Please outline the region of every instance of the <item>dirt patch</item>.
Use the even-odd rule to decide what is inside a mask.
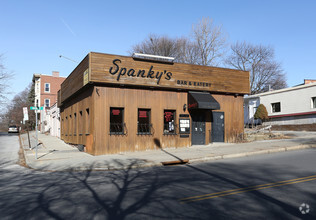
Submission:
[[[249,142],[265,140],[285,139],[289,139],[290,137],[286,135],[280,133],[272,132],[253,132],[249,131],[244,134],[244,142]]]
[[[20,134],[19,137],[20,146],[18,154],[19,156],[18,164],[21,166],[27,167],[28,168],[27,164],[26,164],[24,152],[22,142]]]
[[[316,131],[316,123],[312,124],[308,124],[294,125],[274,125],[272,126],[272,130],[279,131]]]

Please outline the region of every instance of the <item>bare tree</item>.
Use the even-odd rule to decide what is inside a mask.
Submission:
[[[274,54],[274,50],[271,46],[253,45],[249,43],[242,42],[244,43],[237,42],[231,46],[231,55],[226,58],[225,63],[234,68],[250,72],[250,84],[251,94],[255,94],[263,92],[268,91],[269,87],[272,89],[279,89],[284,88],[287,86],[285,74],[281,68],[281,64],[275,61]]]
[[[130,53],[135,53],[133,52],[140,53],[156,55],[174,57],[178,56],[177,55],[177,46],[176,39],[173,39],[167,36],[158,36],[154,34],[150,34],[145,40],[140,43],[133,46],[132,49]]]
[[[20,124],[20,123],[23,119],[23,107],[27,107],[28,108],[34,104],[31,101],[30,103],[29,94],[30,93],[32,86],[32,84],[31,84],[21,92],[16,95],[8,106],[8,110],[5,116],[7,122],[11,124],[21,125]],[[29,119],[28,123],[31,125],[34,124],[35,119],[34,114],[32,114],[29,110]]]
[[[178,53],[176,58],[176,62],[192,64],[198,64],[199,62],[199,52],[198,47],[196,43],[191,41],[190,39],[184,37],[177,40],[177,46],[178,50],[177,51]]]
[[[3,55],[0,55],[0,106],[1,108],[5,105],[7,104],[7,100],[6,95],[8,94],[7,90],[9,86],[8,82],[13,76],[13,74],[8,72],[4,66],[2,62],[3,58]]]
[[[192,39],[187,37],[175,38],[171,38],[167,36],[159,36],[154,34],[150,34],[147,38],[138,44],[134,45],[129,53],[131,54],[135,52],[156,55],[174,57],[176,62],[203,65],[217,65],[218,59],[222,57],[224,52],[225,44],[226,39],[225,38],[221,27],[214,25],[212,20],[208,18],[203,18],[197,25],[193,25],[192,32]]]
[[[197,47],[199,52],[198,59],[198,64],[208,66],[212,65],[214,66],[218,65],[218,59],[222,57],[225,51],[226,43],[226,38],[221,26],[214,25],[213,20],[207,17],[208,18],[203,18],[196,24],[192,26],[192,35],[193,41]]]

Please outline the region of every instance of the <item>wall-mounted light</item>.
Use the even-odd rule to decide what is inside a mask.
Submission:
[[[174,62],[174,58],[173,57],[169,57],[154,55],[138,53],[133,53],[132,57],[135,59],[147,60],[154,61],[170,63],[173,63]]]
[[[184,104],[183,106],[183,110],[185,113],[187,106],[187,104]]]

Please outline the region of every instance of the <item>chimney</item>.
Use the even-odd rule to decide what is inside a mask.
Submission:
[[[304,85],[312,83],[315,83],[316,81],[316,80],[308,79],[304,79]]]
[[[55,77],[59,77],[59,71],[52,71],[52,76]]]

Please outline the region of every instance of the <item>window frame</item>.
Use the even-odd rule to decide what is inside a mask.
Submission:
[[[176,122],[176,110],[174,109],[164,109],[163,112],[163,135],[177,135]],[[165,119],[165,113],[168,112],[172,112],[173,114],[173,129],[171,132],[169,127],[170,123],[169,125],[170,122],[168,122],[168,129],[165,129],[166,128],[165,124],[166,126]],[[168,130],[168,133],[167,131]]]
[[[145,108],[138,108],[137,113],[137,135],[152,135],[152,131],[151,114],[151,109]],[[139,123],[140,119],[140,111],[145,111],[147,112],[148,122],[148,123],[139,124],[141,123]],[[146,125],[148,131],[141,131],[139,131],[144,129],[140,129],[140,125],[145,126],[145,130],[146,130]]]
[[[46,93],[50,93],[50,83],[44,83],[44,92]],[[48,88],[48,91],[46,91],[46,88]],[[45,86],[48,85],[48,87]]]
[[[273,113],[277,113],[281,112],[281,102],[274,102],[276,103],[271,103],[271,112]],[[276,106],[278,103],[279,107],[277,110]]]
[[[45,99],[44,100],[44,104],[45,108],[49,108],[50,106],[50,99]],[[48,100],[48,106],[46,105],[46,101]]]
[[[311,97],[311,107],[312,109],[316,109],[316,97]]]
[[[109,117],[110,115],[109,124],[109,134],[112,135],[125,135],[125,121],[124,123],[125,117],[125,111],[124,107],[110,107],[110,112]],[[119,110],[121,115],[121,122],[111,122],[115,119],[112,117],[111,117],[113,113],[113,110]],[[113,130],[113,128],[117,128],[117,130]]]

